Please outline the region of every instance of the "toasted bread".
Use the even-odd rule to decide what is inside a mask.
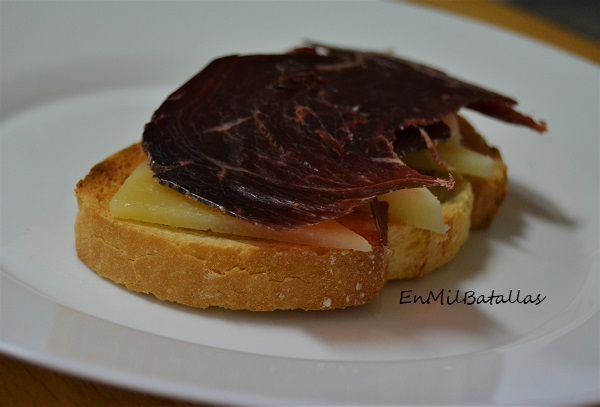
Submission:
[[[454,191],[444,197],[442,207],[444,222],[450,227],[446,234],[438,234],[427,230],[417,229],[409,225],[390,223],[388,233],[389,245],[392,251],[387,272],[387,279],[407,279],[421,277],[439,268],[453,259],[462,245],[468,238],[470,229],[478,229],[490,227],[506,195],[508,185],[507,168],[498,149],[488,145],[484,138],[460,115],[458,123],[461,135],[461,144],[475,151],[493,158],[493,174],[488,178],[465,176],[463,180],[457,183]]]
[[[76,193],[79,208],[75,225],[76,247],[79,258],[98,274],[137,292],[150,293],[158,298],[200,308],[212,306],[259,311],[282,309],[316,310],[342,308],[369,303],[376,299],[387,280],[413,278],[425,275],[452,260],[468,237],[470,227],[488,227],[506,193],[506,168],[497,150],[488,146],[466,121],[461,120],[461,130],[468,146],[495,158],[496,171],[489,179],[471,177],[458,182],[454,190],[442,198],[443,217],[450,230],[441,234],[394,222],[388,225],[389,249],[376,244],[371,252],[308,246],[177,228],[113,218],[109,211],[109,201],[133,170],[146,159],[139,144],[132,145],[97,164],[77,186]],[[353,222],[372,222],[369,218]]]
[[[109,213],[109,201],[136,166],[145,161],[140,145],[136,144],[117,153],[96,166],[77,186],[76,192],[79,208],[75,225],[76,249],[81,260],[100,275],[123,285],[134,292],[151,293],[161,300],[168,300],[199,308],[211,306],[259,311],[300,308],[307,310],[340,308],[367,303],[375,299],[385,283],[386,249],[376,246],[372,252],[347,251],[327,248],[303,246],[263,240],[237,237],[116,219]]]
[[[467,177],[471,185],[473,191],[474,197],[473,209],[471,213],[471,229],[488,228],[495,218],[506,196],[508,186],[507,167],[498,149],[488,145],[484,138],[472,127],[470,123],[463,118],[459,116],[459,126],[462,137],[461,144],[470,149],[493,158],[493,170],[492,174],[489,178]]]

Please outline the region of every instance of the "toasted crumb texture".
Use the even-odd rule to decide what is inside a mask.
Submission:
[[[365,304],[375,300],[388,280],[420,277],[438,268],[452,259],[466,240],[472,227],[486,227],[491,223],[506,192],[506,168],[497,150],[491,147],[464,121],[460,122],[467,146],[496,158],[497,168],[491,179],[469,178],[457,183],[456,189],[443,200],[443,216],[450,229],[444,235],[393,222],[389,226],[389,249],[376,245],[372,252],[306,246],[156,225],[112,218],[109,211],[109,201],[133,170],[146,159],[139,144],[132,145],[94,166],[86,177],[76,185],[78,211],[75,223],[76,254],[90,268],[101,276],[123,285],[130,290],[154,295],[158,299],[200,308],[212,306],[255,311],[268,311],[282,309],[322,310],[343,308]],[[372,220],[353,217],[344,223],[372,241]]]
[[[475,151],[493,157],[494,167],[492,175],[488,178],[468,176],[457,182],[454,190],[443,197],[442,211],[445,224],[449,226],[448,232],[440,234],[402,224],[390,223],[388,233],[389,245],[392,251],[387,272],[387,279],[408,279],[421,277],[437,269],[452,260],[469,236],[469,230],[490,227],[507,193],[507,169],[498,149],[489,146],[483,137],[463,118],[459,116],[459,124],[463,145]]]
[[[100,275],[125,286],[130,290],[154,295],[158,298],[200,308],[212,306],[259,311],[282,309],[299,309],[312,310],[342,308],[368,303],[375,299],[384,285],[387,250],[376,246],[372,252],[363,252],[286,244],[279,242],[242,238],[115,219],[109,213],[109,201],[134,168],[146,159],[137,144],[110,157],[98,165],[77,185],[76,192],[79,209],[75,224],[76,250],[80,259]]]
[[[507,168],[498,149],[488,145],[484,138],[479,134],[475,130],[465,119],[459,117],[459,124],[462,137],[462,144],[466,147],[478,152],[489,156],[494,159],[494,169],[492,175],[487,179],[476,177],[468,177],[470,183],[473,191],[474,197],[473,209],[471,215],[471,229],[486,228],[490,226],[495,218],[506,196],[508,185]]]
[[[407,279],[421,277],[444,265],[454,258],[460,248],[468,238],[471,221],[470,217],[473,206],[473,195],[469,181],[462,181],[457,183],[453,192],[442,202],[442,213],[445,224],[449,227],[447,233],[441,234],[400,223],[390,223],[388,227],[388,234],[389,246],[392,252],[388,266],[387,279]]]

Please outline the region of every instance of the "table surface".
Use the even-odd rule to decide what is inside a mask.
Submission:
[[[33,365],[4,355],[0,355],[0,406],[77,406],[81,405],[90,406],[124,405],[129,406],[206,406],[208,404],[197,404],[149,395],[105,385]],[[414,0],[412,2],[479,20],[511,30],[568,51],[600,64],[600,46],[595,42],[552,22],[540,18],[508,4],[490,0]]]

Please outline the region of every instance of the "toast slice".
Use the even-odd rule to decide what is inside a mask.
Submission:
[[[76,251],[80,259],[97,273],[134,291],[152,294],[161,300],[168,300],[194,307],[203,308],[210,306],[257,311],[298,308],[308,310],[340,308],[368,303],[375,299],[385,283],[386,249],[380,246],[375,246],[372,252],[365,252],[305,246],[177,228],[113,218],[109,211],[109,201],[132,171],[146,159],[138,143],[115,154],[94,167],[86,177],[77,184],[76,194],[79,208],[75,224]]]
[[[78,209],[75,225],[76,252],[79,258],[99,275],[124,286],[131,291],[153,294],[156,298],[199,308],[214,306],[255,311],[286,309],[318,310],[344,308],[373,302],[388,280],[420,277],[449,262],[467,239],[472,226],[485,227],[491,222],[506,192],[506,168],[497,150],[491,148],[465,121],[461,121],[461,129],[467,140],[481,152],[494,156],[498,168],[490,179],[467,178],[458,182],[454,190],[442,197],[442,208],[445,223],[450,226],[446,233],[440,234],[399,223],[390,223],[388,232],[389,250],[370,237],[374,250],[368,252],[301,245],[165,226],[113,218],[109,210],[109,202],[133,170],[147,159],[137,143],[115,154],[93,167],[89,174],[76,185]],[[343,222],[366,236],[373,221],[369,215],[357,214]]]
[[[486,141],[467,120],[458,115],[458,124],[461,137],[461,144],[466,147],[493,159],[493,171],[489,178],[466,176],[456,184],[455,189],[449,193],[445,192],[440,196],[444,221],[450,230],[445,234],[440,234],[399,223],[390,223],[388,231],[389,246],[392,252],[388,265],[387,280],[418,278],[430,273],[452,260],[469,236],[469,230],[486,228],[491,225],[506,196],[508,184],[507,168],[498,149],[488,145]]]

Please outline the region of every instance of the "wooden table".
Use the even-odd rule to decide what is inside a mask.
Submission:
[[[201,405],[143,394],[85,380],[0,355],[0,406],[62,406],[194,406]],[[541,41],[566,50],[600,64],[600,46],[595,43],[552,23],[540,19],[508,5],[489,0],[416,0],[412,2],[458,14],[499,26],[537,39]]]

